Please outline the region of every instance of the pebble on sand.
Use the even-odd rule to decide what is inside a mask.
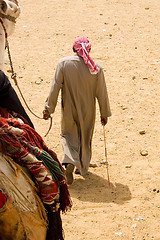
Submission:
[[[128,108],[124,105],[125,104],[121,105],[122,110],[126,110]]]
[[[142,156],[147,156],[148,155],[148,151],[146,150],[141,150],[140,153]]]
[[[133,166],[129,165],[125,165],[125,168],[131,168]]]
[[[144,129],[140,130],[139,129],[139,134],[143,135],[144,134],[146,133]]]
[[[95,168],[99,166],[96,164],[92,164],[90,163],[89,167]]]

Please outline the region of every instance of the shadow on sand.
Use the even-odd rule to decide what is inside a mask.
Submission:
[[[98,203],[105,202],[113,202],[117,204],[123,204],[131,199],[131,193],[128,186],[120,183],[110,183],[110,188],[108,185],[108,181],[105,179],[97,175],[90,172],[84,178],[80,176],[76,178],[71,186],[69,186],[71,197],[76,198],[82,201],[94,202]]]

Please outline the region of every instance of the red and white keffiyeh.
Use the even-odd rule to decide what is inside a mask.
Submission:
[[[99,72],[99,68],[92,59],[89,55],[89,52],[91,48],[91,44],[87,38],[84,37],[80,37],[76,39],[75,40],[73,44],[73,49],[78,52],[76,53],[83,58],[85,64],[87,64],[92,75],[93,74],[97,74]]]

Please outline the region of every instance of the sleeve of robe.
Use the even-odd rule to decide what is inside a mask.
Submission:
[[[107,90],[107,89],[106,85],[103,71],[100,67],[100,70],[98,74],[97,75],[98,79],[97,79],[96,96],[97,99],[99,104],[100,111],[101,117],[107,117],[111,116],[111,113],[109,101]]]
[[[48,98],[46,100],[45,105],[45,109],[47,109],[51,115],[52,112],[53,113],[54,113],[57,102],[58,97],[60,89],[62,88],[63,82],[63,75],[62,66],[62,62],[59,62],[57,66],[57,67],[53,80],[50,91]]]

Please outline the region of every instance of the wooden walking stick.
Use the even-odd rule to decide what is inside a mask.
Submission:
[[[108,184],[110,188],[110,183],[109,174],[109,170],[108,166],[109,166],[107,158],[107,153],[106,140],[105,127],[105,125],[103,125],[104,141],[105,149],[105,153],[106,163],[107,169],[108,183]]]

